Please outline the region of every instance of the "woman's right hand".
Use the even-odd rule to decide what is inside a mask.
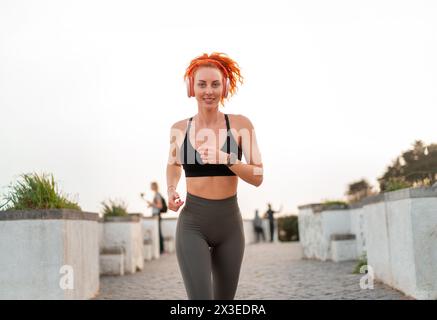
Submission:
[[[184,203],[185,202],[181,200],[179,195],[176,191],[175,189],[171,188],[168,192],[168,197],[169,201],[168,208],[173,211],[176,212],[179,210],[180,206],[182,206]]]

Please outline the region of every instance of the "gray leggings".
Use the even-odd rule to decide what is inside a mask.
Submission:
[[[242,218],[238,204],[236,194],[228,198],[216,200],[207,199],[187,193],[185,204],[178,218],[176,230],[176,252],[188,299],[193,300],[232,300],[235,295],[238,283],[241,265],[244,253],[245,243]]]

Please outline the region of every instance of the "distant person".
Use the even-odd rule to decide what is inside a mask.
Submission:
[[[268,204],[268,209],[265,214],[265,217],[267,217],[269,221],[270,233],[270,242],[273,242],[274,234],[274,214],[282,211],[282,204],[279,210],[277,211],[272,210],[271,204],[269,202]]]
[[[167,212],[167,206],[165,200],[161,194],[160,195],[159,188],[157,182],[152,182],[151,185],[151,189],[154,193],[153,202],[147,201],[148,205],[148,207],[152,207],[152,216],[158,216],[158,220],[159,240],[160,254],[164,254],[164,241],[161,228],[161,214]]]
[[[263,242],[266,241],[266,240],[264,232],[263,223],[261,218],[259,215],[259,211],[257,208],[255,211],[255,216],[253,220],[254,231],[255,231],[256,236],[256,240],[257,244],[260,240],[261,237]]]

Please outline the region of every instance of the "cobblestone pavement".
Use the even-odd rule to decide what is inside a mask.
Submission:
[[[385,300],[400,299],[412,299],[379,282],[375,282],[374,289],[360,289],[359,282],[363,274],[351,274],[356,262],[351,261],[338,263],[301,259],[301,248],[299,243],[263,243],[246,245],[239,283],[235,299],[239,300],[252,299],[256,300],[323,299],[381,299]],[[101,276],[100,291],[96,299],[135,299],[160,300],[187,299],[187,297],[177,262],[176,253],[163,255],[159,259],[145,262],[144,270],[131,275],[117,276]]]

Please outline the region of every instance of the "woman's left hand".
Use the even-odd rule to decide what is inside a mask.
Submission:
[[[213,148],[206,146],[201,146],[198,150],[199,153],[201,157],[202,162],[205,164],[227,164],[228,157],[228,153],[222,151],[215,148]]]

